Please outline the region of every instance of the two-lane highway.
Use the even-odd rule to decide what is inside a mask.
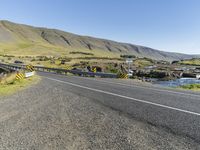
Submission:
[[[117,83],[101,79],[94,79],[78,77],[64,76],[54,74],[46,73],[39,73],[39,75],[50,82],[56,82],[62,84],[62,88],[66,88],[66,91],[70,92],[86,97],[113,109],[127,114],[134,118],[150,123],[158,127],[161,127],[166,130],[175,134],[188,137],[200,143],[200,96],[198,93],[184,92],[171,90],[153,87],[155,86],[150,87],[140,86],[132,84],[132,86],[121,83]]]
[[[0,149],[4,149],[19,150],[23,149],[48,150],[77,150],[81,149],[86,150],[90,149],[95,150],[102,150],[106,149],[113,150],[158,150],[162,149],[183,150],[200,150],[200,109],[200,93],[188,92],[161,88],[145,84],[141,85],[131,80],[124,80],[80,77],[59,75],[55,74],[38,72],[41,77],[40,82],[29,87],[12,95],[6,96],[0,96]]]

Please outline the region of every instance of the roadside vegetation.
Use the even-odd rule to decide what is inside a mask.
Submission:
[[[134,63],[136,67],[141,67],[142,68],[148,66],[154,65],[154,63],[152,59],[144,58],[139,58],[135,60]]]
[[[200,84],[187,84],[189,85],[184,85],[179,88],[185,89],[197,91],[200,91]]]
[[[0,53],[0,62],[20,64],[21,63],[26,64],[30,64],[36,66],[65,69],[70,70],[72,69],[75,70],[90,71],[90,68],[94,68],[98,69],[97,72],[113,73],[117,74],[121,71],[127,73],[128,71],[128,65],[125,60],[129,58],[134,60],[130,67],[133,71],[133,78],[138,79],[144,81],[152,81],[148,78],[153,78],[164,81],[167,80],[174,80],[180,77],[180,71],[175,70],[176,68],[181,69],[187,65],[181,65],[179,61],[175,62],[172,64],[163,60],[159,61],[144,57],[145,58],[139,58],[133,55],[128,55],[110,56],[104,56],[106,55],[99,56],[92,51],[86,52],[77,50],[75,51],[70,51],[68,55],[57,55],[59,56],[51,55],[40,55],[40,52],[37,56],[33,55],[11,55],[6,54],[2,55]],[[192,62],[198,64],[198,62],[196,59]],[[190,59],[185,61],[191,61]]]
[[[181,61],[180,64],[185,65],[194,65],[199,66],[200,64],[200,59],[197,59],[193,58],[195,59],[185,60]]]
[[[145,69],[145,67],[152,66],[156,63],[154,60],[147,58],[137,58],[136,56],[132,55],[121,55],[118,57],[102,56],[100,57],[92,54],[92,52],[71,51],[70,55],[54,56],[43,56],[45,55],[32,56],[28,55],[26,56],[20,55],[22,56],[4,55],[0,55],[0,61],[3,60],[2,62],[9,63],[15,63],[16,61],[20,61],[25,64],[31,64],[35,66],[39,66],[52,68],[71,69],[78,69],[85,70],[88,71],[85,69],[89,67],[102,68],[98,70],[100,70],[107,73],[118,73],[123,68],[128,68],[128,64],[126,63],[126,59],[129,58],[133,59],[133,62],[132,67],[136,69]],[[70,56],[73,55],[73,57]],[[155,75],[152,76],[155,77]]]
[[[29,86],[33,84],[34,84],[38,83],[40,79],[39,76],[36,75],[30,78],[18,80],[15,79],[16,75],[17,74],[13,73],[6,76],[7,77],[0,78],[0,96],[4,95],[8,95],[12,94]]]

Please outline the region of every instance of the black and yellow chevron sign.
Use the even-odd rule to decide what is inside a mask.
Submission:
[[[97,71],[98,70],[94,67],[93,69],[92,67],[92,72],[96,73]]]
[[[16,79],[19,80],[24,79],[24,77],[25,77],[23,73],[17,73],[16,75]]]
[[[119,78],[124,79],[128,79],[128,74],[122,73],[123,74],[119,74],[118,77]]]
[[[34,66],[30,65],[27,65],[26,68],[27,70],[32,72],[35,71]]]

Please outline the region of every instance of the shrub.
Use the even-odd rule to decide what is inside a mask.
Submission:
[[[93,56],[95,54],[91,53],[83,52],[75,51],[77,52],[71,52],[68,54],[76,54],[89,55]]]
[[[136,56],[134,55],[120,55],[121,58],[136,58]]]

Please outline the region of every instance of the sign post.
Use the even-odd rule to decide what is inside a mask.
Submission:
[[[128,73],[129,75],[131,63],[133,63],[133,60],[131,58],[127,58],[129,59],[126,59],[126,63],[128,64]]]

